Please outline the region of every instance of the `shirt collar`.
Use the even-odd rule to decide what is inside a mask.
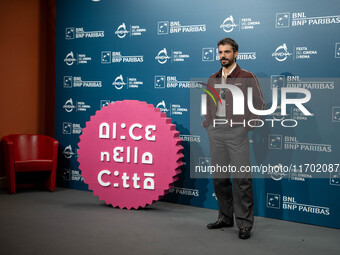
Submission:
[[[238,64],[234,63],[234,66],[228,74],[227,76],[231,74],[235,69],[237,65]],[[225,73],[224,75],[223,67],[222,69],[222,77],[225,78]]]

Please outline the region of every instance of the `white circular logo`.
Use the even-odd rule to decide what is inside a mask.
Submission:
[[[165,47],[163,50],[159,51],[158,55],[154,58],[161,64],[165,64],[170,57],[167,55],[167,51]]]
[[[233,29],[237,26],[234,22],[234,19],[232,15],[231,15],[227,18],[226,18],[220,26],[220,28],[222,28],[225,32],[229,33],[229,32],[233,31]]]
[[[67,54],[64,60],[65,63],[69,66],[73,65],[73,64],[76,60],[74,57],[74,55],[72,51],[71,52]]]
[[[115,88],[119,90],[123,88],[126,83],[124,83],[123,78],[123,76],[121,75],[119,76],[118,76],[112,84],[113,86],[114,84]]]
[[[115,33],[119,38],[124,38],[126,35],[127,34],[130,32],[126,30],[126,26],[125,23],[122,23],[117,29]]]
[[[288,56],[291,56],[292,54],[288,52],[288,49],[286,44],[284,42],[283,44],[276,48],[275,52],[271,54],[273,55],[272,56],[278,61],[281,62],[286,60]]]

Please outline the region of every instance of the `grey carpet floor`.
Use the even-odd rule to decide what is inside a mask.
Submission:
[[[121,210],[107,206],[90,192],[58,188],[54,193],[42,190],[22,190],[14,195],[7,194],[5,190],[0,190],[0,254],[5,255],[13,254],[17,255],[24,254],[44,255],[65,254],[151,254],[192,254],[196,255],[205,254],[248,254],[252,255],[279,254],[297,255],[326,254],[340,254],[340,230],[258,217],[256,217],[251,239],[247,240],[240,240],[237,236],[238,232],[237,228],[217,230],[207,230],[206,224],[216,219],[217,211],[213,210],[162,202],[158,202],[142,210]]]

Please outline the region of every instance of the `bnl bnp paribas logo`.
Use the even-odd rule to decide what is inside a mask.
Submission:
[[[290,23],[290,13],[277,13],[276,16],[276,28],[285,28],[289,27]]]
[[[330,144],[320,144],[308,142],[302,142],[296,138],[298,137],[292,136],[286,136],[274,134],[269,134],[268,143],[268,149],[275,150],[293,150],[308,151],[312,151],[330,153],[332,152],[332,145]]]
[[[335,89],[335,84],[334,80],[322,79],[321,80],[317,79],[313,80],[309,79],[304,79],[302,78],[298,75],[271,75],[271,88],[276,88],[280,89],[284,87],[289,87],[302,88],[310,90],[331,90]]]
[[[330,173],[330,185],[340,186],[340,173],[338,172],[332,172],[334,173]]]
[[[194,82],[195,81],[186,80],[188,81],[179,80],[178,81],[176,76],[174,76],[156,75],[154,79],[154,88],[156,89],[175,88],[184,88],[182,89],[191,88],[201,88],[202,86],[200,81]]]
[[[282,135],[269,134],[271,135],[269,135],[268,144],[269,142],[268,147],[270,149],[274,149],[281,150],[282,148],[283,140]]]
[[[340,24],[340,15],[333,15],[321,16],[317,15],[314,17],[310,17],[306,16],[305,12],[294,12],[292,13],[286,12],[282,13],[276,13],[275,27],[278,28],[287,28],[291,26],[293,27],[302,26],[326,25],[336,24]]]
[[[103,99],[101,100],[100,101],[100,109],[103,107],[107,106],[111,103],[112,103],[116,102],[108,99]]]
[[[282,195],[278,194],[267,193],[267,207],[269,208],[280,209],[281,197],[281,196]]]
[[[183,25],[179,22],[181,21],[159,21],[158,23],[158,27],[157,31],[158,35],[164,35],[176,33],[184,33],[201,32],[205,32],[206,30],[206,24],[192,25]]]
[[[72,134],[81,134],[82,130],[82,129],[79,123],[63,122],[62,129],[62,133],[67,135]]]
[[[104,37],[104,31],[85,31],[84,28],[80,28],[68,27],[65,31],[65,39],[70,40],[70,39],[87,38],[93,38]]]
[[[202,60],[203,62],[210,61],[219,61],[219,57],[218,48],[202,48]],[[256,52],[238,52],[237,60],[243,61],[241,60],[247,60],[251,61],[252,60],[256,60]]]
[[[126,56],[128,55],[122,55],[122,53],[120,52],[102,51],[101,54],[101,62],[102,64],[119,63],[140,63],[144,62],[144,56],[142,55],[138,55],[130,56],[132,55]]]
[[[292,211],[296,211],[301,213],[305,213],[312,214],[329,216],[330,214],[330,208],[328,207],[316,205],[311,205],[304,203],[298,203],[295,197],[291,196],[287,196],[278,194],[271,193],[267,193],[267,208],[275,209],[279,209]]]
[[[64,80],[63,87],[66,88],[81,87],[85,88],[87,87],[91,88],[98,87],[102,87],[102,81],[84,81],[83,82],[82,77],[68,76],[64,76]]]

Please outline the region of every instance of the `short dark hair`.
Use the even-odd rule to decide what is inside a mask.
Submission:
[[[238,51],[238,44],[231,38],[223,38],[225,39],[221,39],[217,44],[218,46],[223,45],[231,45],[233,49],[234,52]]]

